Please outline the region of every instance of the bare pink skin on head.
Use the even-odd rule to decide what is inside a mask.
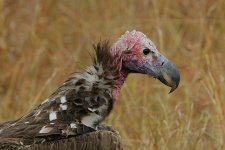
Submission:
[[[123,35],[122,35],[118,41],[114,44],[111,50],[112,55],[118,55],[122,57],[115,57],[117,58],[121,58],[118,60],[116,60],[116,62],[121,61],[117,64],[119,64],[119,78],[114,86],[113,91],[113,95],[114,99],[117,99],[120,93],[121,88],[125,80],[130,72],[124,68],[123,63],[124,60],[129,60],[132,56],[132,58],[141,59],[143,58],[143,55],[140,50],[141,50],[143,44],[148,44],[150,40],[142,33],[134,30],[135,31],[129,32],[128,31]],[[153,43],[154,49],[155,47]]]
[[[115,46],[113,46],[111,51],[113,55],[118,54],[120,54],[120,56],[122,52],[131,50],[131,49],[138,54],[141,46],[140,43],[140,42],[143,38],[147,38],[146,37],[143,33],[133,30],[135,31],[129,32],[128,30],[124,35],[123,34],[120,38],[114,45]]]

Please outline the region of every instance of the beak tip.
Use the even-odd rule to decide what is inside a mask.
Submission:
[[[175,87],[172,87],[168,94],[170,94],[175,91],[175,90],[177,87],[178,86],[173,86]]]
[[[175,91],[177,88],[179,84],[180,80],[180,75],[179,71],[175,65],[173,63],[169,62],[166,64],[165,65],[163,69],[162,67],[161,73],[158,79],[163,83],[168,86],[172,88],[171,89],[169,92],[169,94]]]
[[[171,94],[174,90],[171,89],[168,94]]]
[[[180,81],[180,76],[178,76],[178,78],[176,78],[176,80],[175,79],[171,87],[171,89],[169,93],[169,94],[173,92],[177,89],[178,86]],[[179,75],[179,74],[178,74]]]

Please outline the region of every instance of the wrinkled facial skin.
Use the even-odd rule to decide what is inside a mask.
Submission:
[[[131,37],[127,36],[127,48],[123,53],[123,67],[131,71],[131,72],[147,74],[153,77],[158,79],[163,83],[166,85],[171,87],[171,91],[169,92],[173,92],[176,89],[179,84],[180,78],[179,72],[176,66],[160,53],[157,49],[153,42],[144,35],[143,33],[139,32],[135,32]]]
[[[148,74],[152,71],[151,75],[154,75],[153,69],[162,66],[163,64],[166,60],[163,59],[165,59],[158,51],[155,46],[150,40],[146,39],[143,43],[136,43],[133,48],[132,48],[126,52],[125,51],[123,62],[124,66],[132,71],[141,73]]]

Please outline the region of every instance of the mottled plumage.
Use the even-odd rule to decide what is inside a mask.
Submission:
[[[179,80],[179,74],[175,66],[159,53],[155,46],[143,33],[136,31],[126,32],[111,48],[107,42],[101,42],[94,46],[96,55],[93,59],[93,65],[89,66],[84,72],[79,72],[75,73],[66,81],[49,97],[34,109],[24,116],[17,120],[4,123],[0,125],[0,137],[15,137],[30,138],[34,139],[34,142],[43,142],[54,139],[63,138],[70,136],[74,136],[97,130],[101,128],[99,125],[112,110],[116,98],[117,100],[121,88],[126,78],[129,73],[141,73],[148,74],[158,79],[165,84],[172,87],[173,91],[178,86]]]
[[[113,106],[112,87],[118,77],[118,73],[117,64],[115,64],[114,59],[110,53],[110,48],[107,42],[103,42],[95,46],[96,56],[93,60],[94,64],[92,66],[88,67],[86,71],[81,73],[76,73],[66,81],[47,99],[43,102],[36,108],[32,111],[18,120],[12,122],[6,123],[0,126],[0,137],[39,137],[51,135],[62,135],[64,136],[81,134],[92,131],[96,129],[96,125],[104,119],[108,115],[111,110]]]

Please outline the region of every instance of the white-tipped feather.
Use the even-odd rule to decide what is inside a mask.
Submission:
[[[74,123],[70,123],[70,128],[77,128],[76,124]]]
[[[61,104],[66,103],[66,97],[64,96],[63,95],[60,99],[60,102],[63,103]]]
[[[67,110],[68,106],[65,104],[60,104],[61,111],[62,110]]]
[[[102,116],[98,115],[95,113],[91,113],[87,116],[83,117],[81,121],[82,123],[83,124],[89,127],[94,127],[94,123],[97,122],[102,119]]]
[[[49,120],[52,121],[57,119],[57,114],[56,113],[58,112],[54,111],[52,112],[50,112],[49,116]]]
[[[40,133],[48,133],[54,128],[50,127],[43,126],[39,132]]]

